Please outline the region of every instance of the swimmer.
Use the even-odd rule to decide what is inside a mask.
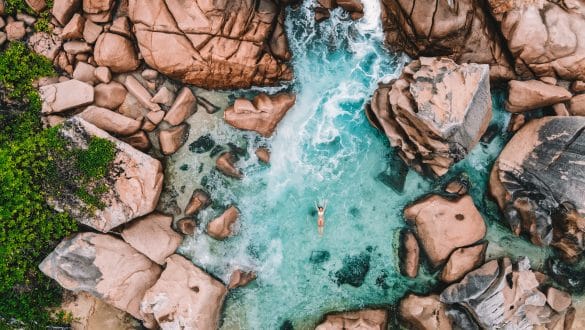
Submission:
[[[315,205],[317,210],[318,218],[317,223],[318,227],[318,231],[319,235],[323,235],[324,227],[325,224],[324,215],[326,208],[326,201],[324,205],[324,206]]]

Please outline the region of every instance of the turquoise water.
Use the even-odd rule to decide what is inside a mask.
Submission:
[[[319,24],[314,23],[310,0],[296,10],[289,9],[286,22],[296,79],[290,88],[297,96],[296,104],[279,125],[277,133],[270,139],[262,139],[251,133],[242,133],[217,122],[212,132],[222,141],[247,141],[249,157],[238,162],[245,174],[243,181],[233,181],[214,174],[205,179],[217,207],[201,212],[199,234],[185,240],[179,251],[220,279],[227,281],[232,270],[238,267],[256,271],[259,277],[248,286],[231,291],[224,306],[222,329],[277,329],[285,325],[293,325],[295,329],[312,329],[325,312],[393,304],[409,290],[424,292],[437,283],[425,268],[416,280],[407,280],[398,274],[395,246],[398,229],[404,226],[402,208],[423,194],[439,189],[443,182],[426,180],[412,171],[408,173],[404,193],[399,194],[377,180],[377,175],[385,169],[390,148],[386,138],[368,124],[362,109],[380,81],[398,75],[406,59],[384,49],[379,16],[379,0],[364,1],[366,16],[358,22],[352,22],[339,10],[334,11],[331,19]],[[478,146],[467,160],[457,165],[451,173],[464,170],[472,176],[474,199],[489,217],[493,207],[484,197],[490,165],[502,146],[506,116],[499,109],[493,119],[500,129],[497,137],[488,145]],[[205,224],[230,203],[237,204],[242,214],[236,235],[221,243],[204,235]],[[512,246],[505,228],[491,224],[489,238],[500,243],[502,252]],[[327,201],[325,235],[318,235],[314,203]],[[267,144],[272,150],[271,166],[260,165],[253,155],[254,147]],[[182,158],[175,156],[176,167],[188,160],[195,169],[200,158]],[[496,105],[501,104],[501,95],[494,98]],[[535,256],[544,257],[543,251],[534,251]],[[496,256],[501,250],[493,249]]]

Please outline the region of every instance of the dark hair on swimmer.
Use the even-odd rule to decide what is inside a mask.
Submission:
[[[323,210],[323,207],[319,206],[318,208],[319,210]]]

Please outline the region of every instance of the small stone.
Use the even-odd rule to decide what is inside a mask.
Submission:
[[[115,73],[127,72],[135,70],[140,64],[132,42],[128,39],[119,35],[111,33],[103,33],[98,38],[95,45],[94,55],[96,63],[100,66],[105,66],[110,68]]]
[[[135,133],[140,129],[142,124],[141,121],[130,118],[105,108],[94,106],[89,106],[81,113],[76,115],[99,128],[111,133],[127,136]]]
[[[104,83],[100,84],[95,87],[95,105],[113,110],[118,109],[125,99],[127,94],[126,88],[121,84],[117,82],[113,81],[112,82],[105,84]]]
[[[103,27],[95,23],[90,20],[86,20],[85,23],[83,31],[83,38],[86,42],[91,44],[95,43],[102,32],[103,31]]]
[[[571,82],[570,90],[574,93],[581,93],[585,92],[585,81],[578,80]]]
[[[256,279],[256,273],[252,271],[249,272],[238,269],[237,269],[230,275],[230,280],[228,284],[228,289],[234,289],[234,288],[246,286],[248,284],[252,281]]]
[[[328,9],[322,7],[318,7],[314,9],[315,15],[315,21],[318,22],[324,21],[330,17],[330,13]]]
[[[95,67],[84,62],[78,62],[73,73],[73,78],[93,85],[96,81],[96,78],[94,74],[95,68]]]
[[[471,185],[468,175],[466,173],[462,173],[450,181],[448,183],[445,188],[445,192],[452,194],[455,194],[461,196],[465,195],[468,192]]]
[[[94,74],[97,79],[101,82],[106,84],[110,82],[112,78],[111,72],[108,67],[100,66],[95,69]]]
[[[69,41],[69,42],[64,43],[63,48],[67,54],[75,55],[84,53],[88,53],[92,51],[92,49],[91,45],[87,44],[86,42],[78,41]]]
[[[553,110],[556,116],[570,116],[570,114],[567,108],[564,103],[560,103],[553,105]]]
[[[5,28],[5,33],[6,31],[7,38],[9,41],[13,41],[22,39],[26,35],[26,31],[25,27],[24,22],[20,21],[15,21],[8,23]]]
[[[129,144],[135,148],[142,151],[146,151],[150,149],[151,145],[150,141],[147,135],[144,131],[141,130],[127,137],[123,137],[121,140]]]
[[[187,87],[183,87],[174,101],[172,106],[164,118],[165,121],[172,125],[177,125],[183,122],[193,114],[197,109],[196,105],[197,99],[190,89]]]
[[[211,199],[209,194],[205,191],[201,189],[196,189],[193,193],[184,211],[185,215],[190,216],[195,215],[201,210],[205,208],[211,204]]]
[[[157,125],[162,121],[164,116],[165,116],[165,112],[161,110],[159,111],[152,111],[148,112],[146,116],[153,124]]]
[[[256,149],[255,153],[259,160],[266,164],[269,164],[270,162],[270,150],[266,148],[262,147],[259,147],[261,148]]]
[[[42,109],[42,113],[46,114],[60,112],[93,103],[94,99],[94,91],[92,86],[86,83],[74,79],[67,81],[55,84],[44,86],[39,89],[41,97],[43,101]]]
[[[208,235],[215,239],[219,240],[223,240],[227,238],[233,234],[233,226],[238,219],[240,214],[238,209],[234,206],[230,206],[221,215],[210,222],[207,227],[207,231]]]
[[[167,87],[163,86],[158,91],[151,99],[150,101],[154,103],[170,106],[173,104],[174,98],[174,93],[170,91]]]
[[[27,5],[37,13],[39,13],[45,9],[46,9],[47,5],[45,0],[26,0]],[[0,0],[0,1],[1,3],[2,1]]]
[[[123,83],[129,93],[133,95],[141,104],[147,108],[152,111],[158,111],[162,109],[158,104],[151,102],[152,96],[148,91],[137,79],[130,75],[125,78]]]
[[[52,13],[59,23],[62,26],[66,25],[75,13],[81,9],[81,0],[55,0],[53,4]]]
[[[62,41],[60,37],[54,34],[50,34],[45,32],[37,32],[30,36],[27,42],[34,52],[43,56],[44,56],[53,62],[56,59],[60,51],[62,45]]]
[[[85,24],[85,19],[81,15],[76,13],[63,29],[60,35],[62,39],[66,40],[75,39],[81,39],[83,36],[83,31]]]
[[[576,116],[585,116],[585,94],[580,94],[571,98],[569,104],[569,109],[568,109],[571,115]]]
[[[16,16],[16,20],[19,21],[23,21],[27,26],[31,26],[36,22],[36,18],[32,16],[22,13],[17,13]]]
[[[179,220],[177,222],[176,226],[178,231],[184,235],[191,235],[195,234],[197,226],[196,222],[194,219],[186,217]]]
[[[141,74],[143,78],[147,80],[152,81],[156,80],[158,77],[158,73],[156,70],[150,69],[145,69]]]
[[[230,152],[224,152],[216,161],[216,168],[222,173],[227,176],[238,179],[241,179],[243,175],[240,170],[235,167],[235,162],[236,160],[234,155]]]
[[[189,125],[185,123],[180,125],[166,130],[159,131],[159,138],[161,150],[163,154],[168,155],[175,153],[186,141],[188,137],[189,131]]]

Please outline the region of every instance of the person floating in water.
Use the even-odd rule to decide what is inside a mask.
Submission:
[[[318,217],[317,223],[318,227],[318,231],[319,235],[323,235],[324,228],[325,224],[325,221],[324,216],[327,204],[326,200],[323,206],[319,206],[316,202],[317,213]]]

